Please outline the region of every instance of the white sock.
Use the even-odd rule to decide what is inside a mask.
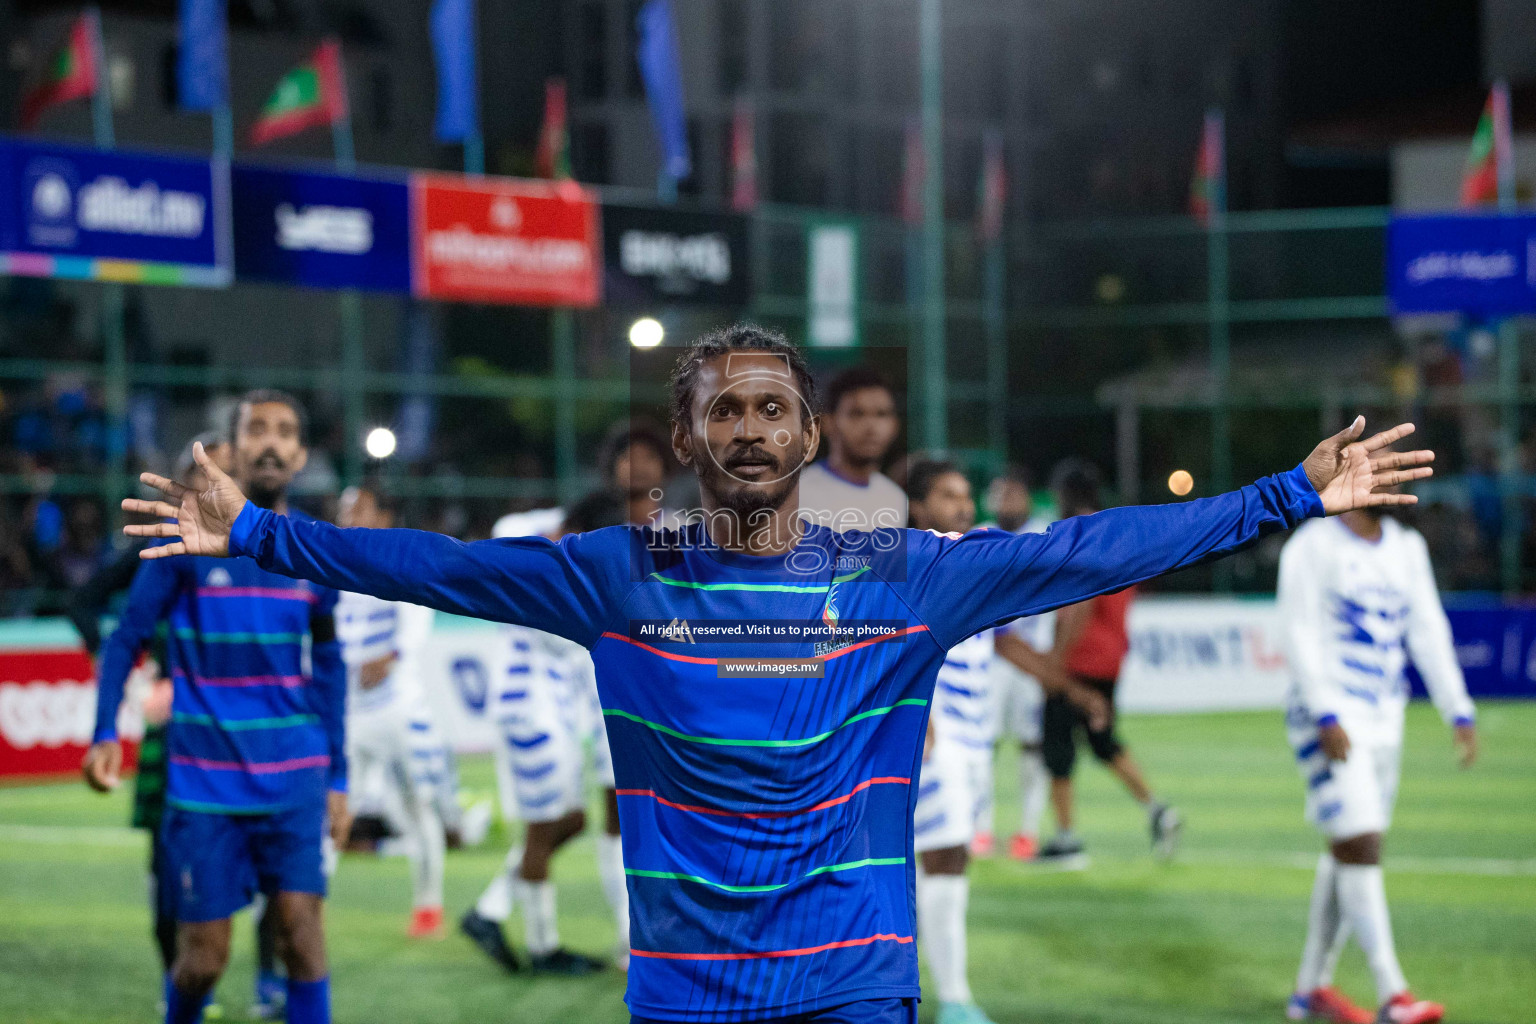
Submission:
[[[513,885],[517,900],[522,904],[526,942],[530,956],[541,956],[549,953],[560,947],[556,911],[556,892],[554,883],[548,880],[534,882],[514,876]]]
[[[618,946],[621,951],[628,951],[630,943],[630,927],[626,879],[623,862],[621,837],[602,832],[597,837],[597,864],[602,888],[606,899],[613,913],[618,933]]]
[[[927,959],[935,980],[940,1002],[970,1004],[973,1000],[967,978],[966,914],[969,886],[965,875],[931,875],[919,872],[917,879],[920,947]]]
[[[1384,1003],[1391,997],[1407,989],[1407,984],[1397,960],[1384,887],[1383,871],[1379,865],[1360,865],[1340,864],[1337,869],[1337,890],[1343,913],[1367,958],[1377,988],[1378,1002]]]
[[[421,800],[407,818],[414,833],[409,847],[413,881],[413,908],[431,907],[441,908],[443,904],[443,887],[446,841],[444,825],[431,801]]]
[[[516,844],[509,851],[501,870],[495,875],[478,900],[475,908],[477,915],[499,923],[504,922],[510,915],[514,900],[513,879],[520,870],[524,847]]]
[[[1342,917],[1337,893],[1336,878],[1337,863],[1330,853],[1325,852],[1319,857],[1309,911],[1308,926],[1295,992],[1306,994],[1329,984],[1331,980],[1330,950],[1339,934]]]
[[[1049,799],[1049,776],[1039,749],[1023,749],[1019,762],[1022,809],[1020,833],[1036,838],[1040,833],[1040,824]]]

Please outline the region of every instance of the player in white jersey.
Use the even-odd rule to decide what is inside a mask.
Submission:
[[[929,732],[918,782],[918,799],[914,814],[914,848],[918,855],[917,896],[920,948],[932,971],[939,998],[938,1024],[992,1024],[975,1002],[968,984],[965,922],[969,888],[966,872],[978,811],[990,800],[992,749],[996,736],[997,701],[991,687],[993,657],[1018,658],[1022,671],[1045,672],[1043,655],[1001,642],[996,631],[988,629],[951,649],[940,669],[929,718]],[[975,520],[975,506],[967,479],[952,462],[919,458],[908,467],[907,494],[913,527],[957,535],[971,528]],[[1084,689],[1067,680],[1061,684],[1076,693]],[[1091,705],[1095,699],[1089,692],[1085,698]]]
[[[1288,1017],[1360,1024],[1429,1024],[1442,1019],[1443,1007],[1412,997],[1396,957],[1381,868],[1382,835],[1390,823],[1397,786],[1408,686],[1403,670],[1410,654],[1441,716],[1453,729],[1463,768],[1471,764],[1476,754],[1474,714],[1435,585],[1425,542],[1419,533],[1375,512],[1357,511],[1303,525],[1286,544],[1281,557],[1278,600],[1293,680],[1286,715],[1287,731],[1306,790],[1306,815],[1330,844],[1319,860],[1303,957]],[[1373,1018],[1332,987],[1332,973],[1343,943],[1352,934],[1365,952],[1377,989],[1379,1011]]]
[[[1021,801],[1020,827],[1007,845],[1010,858],[1029,862],[1037,852],[1040,825],[1049,797],[1049,777],[1042,754],[1042,717],[1045,695],[1038,677],[1020,668],[1009,656],[992,659],[993,687],[997,703],[1000,734],[1019,743],[1019,790]],[[991,481],[987,493],[987,504],[993,515],[993,526],[1014,533],[1044,532],[1052,520],[1046,516],[1034,514],[1029,475],[1022,466],[1008,466]],[[997,644],[1004,648],[1017,642],[1041,656],[1051,651],[1054,640],[1055,614],[1049,612],[1019,620],[997,630]],[[989,855],[994,847],[993,830],[994,808],[990,789],[979,815],[971,852],[979,857]]]
[[[839,374],[828,387],[822,419],[823,436],[828,446],[828,457],[804,469],[800,478],[801,512],[815,522],[835,530],[871,530],[884,527],[901,528],[907,521],[907,497],[899,486],[878,470],[900,430],[894,397],[882,378],[868,367],[854,367]]]
[[[586,975],[605,968],[605,961],[565,949],[559,941],[555,887],[549,876],[552,856],[586,828],[585,749],[590,740],[594,750],[594,773],[606,796],[609,822],[617,822],[612,761],[598,708],[592,662],[586,650],[564,639],[526,627],[503,626],[508,659],[489,701],[503,739],[498,754],[498,782],[506,816],[520,818],[527,824],[523,843],[513,846],[501,869],[460,922],[460,929],[494,960],[511,972],[522,967],[501,929],[515,903],[522,905],[526,942],[533,969],[547,973]],[[495,536],[561,535],[618,525],[624,521],[625,506],[619,495],[598,491],[568,510],[548,509],[503,518],[495,527]],[[623,968],[628,956],[628,904],[617,824],[598,835],[598,871],[619,931],[618,962]]]
[[[412,873],[413,909],[407,933],[414,938],[437,938],[443,934],[443,879],[446,844],[441,802],[451,798],[446,750],[420,686],[419,648],[431,631],[434,612],[423,607],[356,594],[342,594],[336,609],[336,628],[349,678],[347,737],[354,799],[360,806],[372,800],[404,836]],[[348,488],[341,497],[338,520],[342,527],[387,528],[393,525],[393,509],[375,490],[367,486]]]

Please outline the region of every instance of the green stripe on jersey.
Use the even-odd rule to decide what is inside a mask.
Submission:
[[[173,630],[173,635],[179,639],[196,640],[206,643],[225,643],[234,644],[247,643],[270,644],[297,643],[302,642],[303,634],[297,633],[224,632],[211,632],[185,627],[180,627]]]
[[[321,721],[318,716],[313,714],[301,714],[279,717],[226,720],[211,715],[174,713],[171,719],[175,722],[214,726],[227,731],[244,731],[274,729],[311,724],[317,724]]]
[[[686,734],[666,726],[617,709],[605,709],[602,714],[629,720],[678,739],[711,745],[782,748],[805,746],[825,740],[844,727],[865,719],[885,715],[902,706],[926,706],[928,701],[920,699],[904,699],[891,706],[872,709],[852,716],[833,729],[814,736],[797,739],[741,739],[699,736]]]
[[[870,566],[865,566],[845,576],[835,577],[827,584],[765,584],[743,583],[706,583],[674,579],[657,573],[652,573],[649,579],[673,586],[706,591],[738,591],[761,592],[814,593],[826,593],[833,584],[848,582],[868,571]]]
[[[626,874],[631,876],[694,882],[732,893],[752,893],[776,891],[789,887],[799,880],[784,883],[759,885],[733,885],[717,882],[697,876],[682,873],[636,869],[626,869]],[[907,862],[905,857],[889,857],[885,858],[868,858],[857,861],[820,867],[807,872],[802,879],[822,874],[852,870],[866,867],[903,865]]]
[[[167,805],[177,809],[202,813],[221,814],[236,816],[249,816],[279,813],[292,809],[287,805],[260,805],[256,806],[236,805],[229,805],[211,802],[191,801],[170,796],[166,798]]]

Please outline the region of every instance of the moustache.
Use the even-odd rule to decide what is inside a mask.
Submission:
[[[762,447],[754,445],[750,448],[735,453],[725,460],[725,468],[733,469],[746,465],[766,465],[776,469],[780,467],[780,461],[776,456]]]
[[[252,465],[259,468],[265,468],[269,467],[278,469],[282,469],[286,466],[284,462],[273,449],[265,451],[253,461]]]

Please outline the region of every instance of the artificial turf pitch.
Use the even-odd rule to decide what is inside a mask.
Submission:
[[[1093,862],[1083,873],[1047,873],[999,858],[974,864],[970,914],[971,980],[977,999],[1000,1024],[1240,1024],[1279,1022],[1297,964],[1319,840],[1301,820],[1301,790],[1277,713],[1127,717],[1123,732],[1159,794],[1180,806],[1187,819],[1184,852],[1171,867],[1149,857],[1141,811],[1090,761],[1080,767],[1080,826]],[[1388,889],[1401,961],[1418,994],[1446,1002],[1451,1024],[1517,1024],[1536,1020],[1536,702],[1487,704],[1481,714],[1482,761],[1469,773],[1455,770],[1448,732],[1424,704],[1410,708],[1401,797],[1387,848]],[[127,794],[99,797],[72,783],[0,788],[0,1022],[95,1024],[155,1022],[159,980],[145,902],[145,836],[126,828]],[[343,859],[326,913],[337,1024],[625,1022],[621,974],[591,979],[507,977],[455,933],[441,942],[411,942],[403,936],[409,892],[404,860],[351,856]],[[562,937],[571,948],[603,953],[613,937],[589,842],[580,841],[557,859]],[[450,923],[502,862],[506,835],[494,833],[481,849],[450,853],[446,874]],[[251,987],[252,939],[242,919],[230,968],[218,992],[230,1019],[243,1019]],[[1015,758],[1004,748],[998,758],[998,832],[1001,846],[1017,819]],[[1338,982],[1362,1003],[1372,1000],[1362,956],[1351,947]],[[463,767],[466,785],[489,793],[489,762],[470,758]],[[521,923],[515,914],[508,933],[520,945]]]

